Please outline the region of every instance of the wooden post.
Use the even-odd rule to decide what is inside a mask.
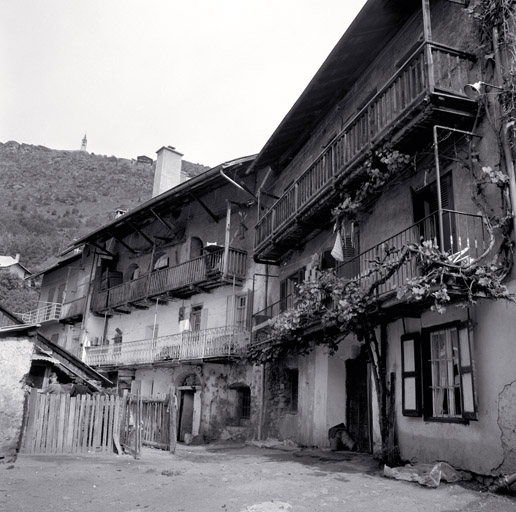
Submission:
[[[171,454],[175,454],[177,443],[177,409],[176,396],[174,392],[172,386],[169,391],[169,450]]]
[[[434,67],[432,49],[429,43],[432,41],[431,13],[430,8],[430,0],[422,0],[423,27],[423,31],[425,46],[425,51],[427,63],[428,82],[428,86],[431,92],[433,92],[435,84]]]
[[[226,278],[228,273],[229,257],[230,234],[231,222],[231,209],[232,205],[230,201],[227,200],[226,224],[225,237],[224,257],[223,272],[223,278]]]

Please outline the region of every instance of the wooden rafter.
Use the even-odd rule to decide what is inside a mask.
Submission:
[[[88,243],[94,246],[101,251],[102,251],[101,255],[104,255],[114,257],[114,254],[109,251],[95,242],[91,241],[88,242]]]
[[[132,222],[128,221],[128,225],[137,232],[152,246],[154,245],[154,241],[149,237],[140,229],[135,225]]]
[[[220,218],[210,210],[204,202],[199,198],[192,193],[194,192],[190,192],[191,197],[201,205],[201,206],[217,224],[220,219]]]
[[[113,238],[116,240],[133,254],[137,254],[137,251],[132,248],[122,240],[114,235],[113,233],[109,232],[108,232],[112,238]]]
[[[149,208],[151,212],[158,221],[171,232],[175,231],[174,230],[174,229],[166,220],[153,210],[153,208]]]

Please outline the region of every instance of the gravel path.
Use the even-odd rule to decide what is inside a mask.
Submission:
[[[516,500],[505,497],[466,489],[458,485],[442,484],[436,489],[423,488],[415,484],[383,478],[376,462],[368,456],[359,454],[303,451],[283,451],[264,448],[220,446],[197,447],[179,446],[175,456],[156,450],[144,449],[141,459],[135,460],[129,456],[88,455],[84,456],[21,456],[14,465],[0,465],[0,510],[7,512],[210,512],[218,511],[231,512],[327,511],[432,512],[478,511],[493,512],[516,511]]]

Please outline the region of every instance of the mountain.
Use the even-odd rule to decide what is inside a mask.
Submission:
[[[73,240],[104,224],[113,218],[115,209],[122,207],[129,209],[151,198],[154,173],[154,164],[141,163],[134,160],[97,155],[83,151],[64,151],[10,141],[0,144],[0,254],[13,256],[19,253],[23,265],[33,271],[39,270],[55,262],[58,256]],[[208,167],[182,160],[182,170],[191,177],[205,171]]]

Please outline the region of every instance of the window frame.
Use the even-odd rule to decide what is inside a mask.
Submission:
[[[471,330],[468,322],[455,321],[422,329],[421,335],[422,339],[421,349],[422,365],[423,413],[425,421],[455,423],[465,423],[478,420],[478,411],[475,384],[475,376],[472,349]],[[431,359],[431,334],[443,330],[455,330],[457,343],[457,363],[459,383],[460,405],[460,413],[453,416],[434,416],[433,381]],[[470,408],[465,411],[465,379],[469,375]],[[462,352],[465,347],[468,351],[467,355]],[[467,358],[468,364],[462,364]]]

